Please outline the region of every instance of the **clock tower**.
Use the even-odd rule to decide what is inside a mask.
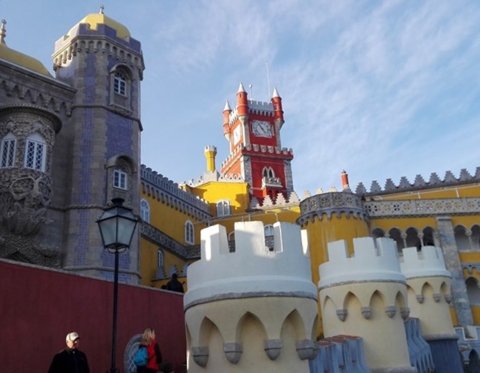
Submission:
[[[275,88],[270,102],[264,102],[249,100],[242,83],[240,84],[237,94],[237,106],[232,110],[228,102],[225,105],[223,113],[223,124],[224,134],[230,145],[230,154],[222,165],[221,174],[239,177],[249,183],[251,190],[251,197],[256,197],[260,202],[268,195],[274,202],[279,194],[283,194],[286,200],[293,189],[293,183],[291,167],[291,161],[294,157],[291,149],[282,148],[280,131],[284,122],[281,98]]]

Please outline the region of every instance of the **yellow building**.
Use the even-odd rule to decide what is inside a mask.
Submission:
[[[293,158],[293,150],[281,148],[280,133],[283,122],[280,96],[275,88],[271,103],[262,103],[249,100],[241,84],[237,94],[237,106],[232,110],[229,103],[225,104],[223,130],[230,147],[230,153],[218,172],[216,165],[216,148],[210,145],[205,148],[206,170],[198,179],[179,185],[143,166],[141,181],[141,211],[143,220],[141,236],[141,284],[160,287],[168,281],[173,273],[177,273],[186,286],[186,269],[189,263],[199,259],[200,230],[214,224],[220,224],[226,227],[231,248],[234,249],[234,223],[242,221],[262,221],[265,225],[265,241],[268,248],[271,225],[278,221],[297,223],[308,232],[313,283],[319,283],[318,266],[328,260],[327,247],[328,242],[345,239],[352,254],[354,237],[388,237],[396,241],[400,256],[402,248],[434,245],[442,248],[447,268],[452,274],[453,298],[451,304],[452,321],[468,338],[473,326],[480,323],[480,296],[478,288],[480,261],[480,172],[473,176],[463,169],[458,178],[448,171],[443,179],[432,173],[428,181],[418,175],[412,184],[403,176],[398,186],[388,179],[383,189],[375,180],[368,191],[361,182],[354,192],[350,189],[346,172],[341,173],[342,190],[306,196],[301,202],[293,189],[293,180],[290,162]]]

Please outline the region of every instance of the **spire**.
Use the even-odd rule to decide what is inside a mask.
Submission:
[[[237,92],[237,93],[246,92],[242,83],[241,81],[239,87],[239,88]]]
[[[99,14],[104,14],[104,8],[105,8],[103,4],[102,5],[101,3],[100,8]]]
[[[6,46],[5,40],[4,40],[6,36],[6,20],[4,19],[1,20],[0,34],[0,44],[5,44]]]
[[[277,87],[274,87],[273,94],[272,93],[272,98],[279,97],[280,97],[276,88]]]
[[[231,108],[229,104],[228,99],[225,104],[224,110],[222,111],[231,111]]]
[[[341,174],[342,189],[344,190],[348,190],[350,189],[349,184],[348,175],[344,169]]]

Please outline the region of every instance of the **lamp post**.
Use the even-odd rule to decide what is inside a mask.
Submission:
[[[97,220],[104,248],[115,255],[114,278],[113,305],[112,347],[111,356],[111,364],[110,373],[117,373],[116,362],[117,323],[117,308],[118,288],[119,254],[124,252],[129,248],[138,220],[133,214],[131,209],[124,207],[122,198],[114,198],[112,201],[113,205],[105,210],[101,217]]]

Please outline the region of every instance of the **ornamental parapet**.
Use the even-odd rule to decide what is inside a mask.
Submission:
[[[412,200],[392,201],[375,201],[363,202],[363,207],[370,218],[375,218],[399,216],[420,216],[443,215],[453,215],[480,214],[480,198],[451,198],[447,199]]]
[[[329,220],[335,212],[338,218],[343,214],[348,217],[351,215],[363,220],[367,220],[368,216],[362,205],[362,202],[360,197],[349,192],[333,192],[318,194],[307,198],[300,203],[300,216],[297,220],[297,224],[301,225],[314,220],[315,216],[321,221],[325,215]]]
[[[372,181],[369,191],[366,189],[363,183],[359,183],[355,191],[356,194],[364,196],[375,196],[394,193],[416,191],[435,188],[439,188],[455,186],[476,183],[480,183],[480,167],[477,167],[475,174],[471,175],[466,169],[461,169],[460,173],[457,179],[451,171],[447,171],[444,178],[442,180],[436,173],[432,173],[427,181],[422,175],[416,175],[414,182],[412,183],[405,177],[401,177],[399,184],[397,186],[391,179],[387,179],[383,190],[377,180]]]

